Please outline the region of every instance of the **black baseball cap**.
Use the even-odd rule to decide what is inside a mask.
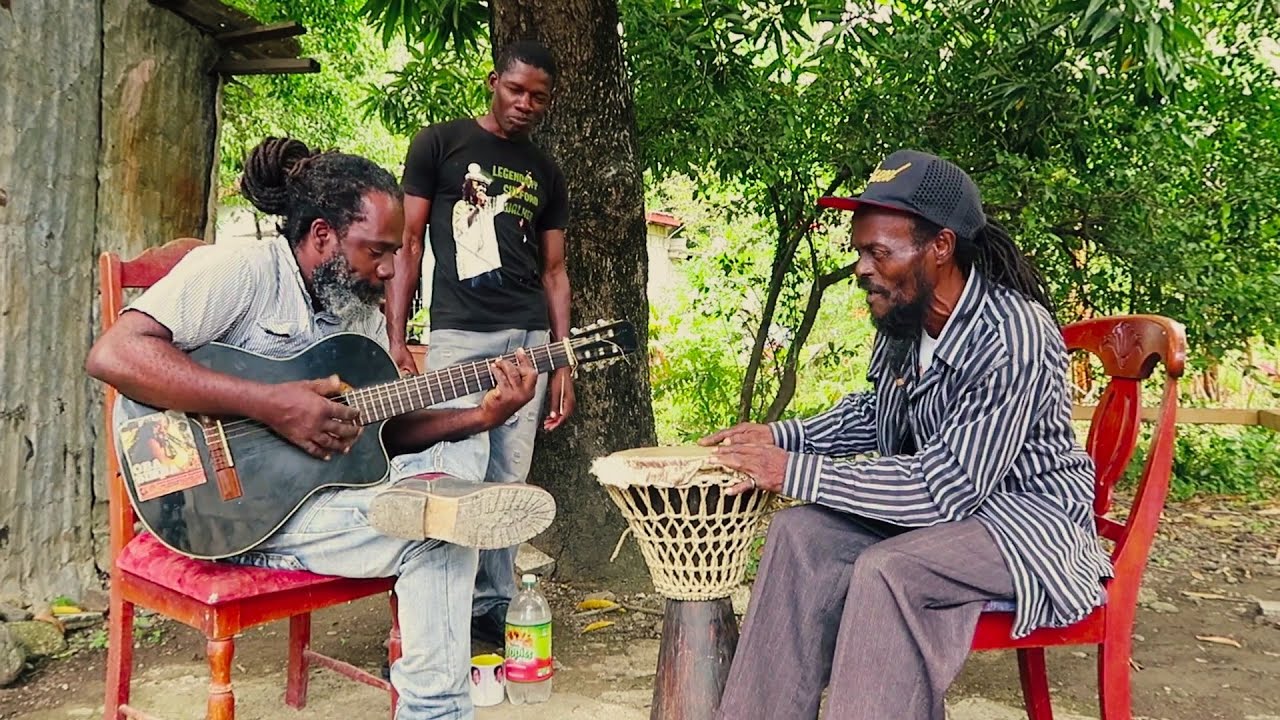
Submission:
[[[913,150],[899,150],[887,156],[872,173],[863,192],[859,195],[850,197],[827,196],[818,201],[819,206],[852,211],[864,205],[886,208],[907,212],[926,219],[939,226],[949,228],[960,237],[972,238],[987,224],[978,187],[966,172],[954,164],[937,156]]]

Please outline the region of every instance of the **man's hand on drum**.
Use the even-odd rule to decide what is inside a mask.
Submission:
[[[719,431],[698,440],[698,444],[704,446],[749,444],[758,445],[774,445],[772,433],[767,425],[756,423],[744,422]]]
[[[738,471],[747,475],[749,479],[732,486],[727,492],[731,496],[758,489],[776,493],[781,492],[789,454],[784,450],[773,445],[753,444],[734,444],[715,448],[713,461],[732,470]]]
[[[739,423],[739,424],[712,434],[699,440],[699,444],[705,446],[717,446],[714,455],[715,461],[723,466],[747,474],[750,479],[737,484],[729,489],[728,495],[736,495],[756,489],[777,492],[781,491],[787,460],[787,453],[774,445],[772,433],[767,425],[755,423]]]

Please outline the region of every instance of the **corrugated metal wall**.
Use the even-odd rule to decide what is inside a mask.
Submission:
[[[217,79],[207,73],[213,59],[212,43],[170,12],[134,0],[49,0],[17,3],[0,14],[0,267],[0,594],[40,600],[59,594],[75,595],[98,582],[95,538],[105,538],[105,510],[94,501],[105,497],[95,445],[100,414],[100,389],[83,374],[82,363],[96,330],[96,255],[104,248],[128,253],[181,236],[202,236],[208,222],[208,189],[215,156]]]

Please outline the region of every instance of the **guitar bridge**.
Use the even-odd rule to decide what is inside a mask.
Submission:
[[[225,501],[233,500],[243,496],[243,489],[235,467],[234,458],[221,420],[213,420],[209,418],[201,418],[211,458],[214,464],[215,476],[221,498]]]

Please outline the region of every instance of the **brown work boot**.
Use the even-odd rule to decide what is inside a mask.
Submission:
[[[548,528],[555,516],[555,502],[551,494],[541,488],[519,483],[478,483],[465,481],[446,475],[410,477],[389,486],[372,499],[369,510],[369,523],[374,529],[389,536],[412,540],[435,539],[467,547],[494,549],[515,546],[534,537]]]

